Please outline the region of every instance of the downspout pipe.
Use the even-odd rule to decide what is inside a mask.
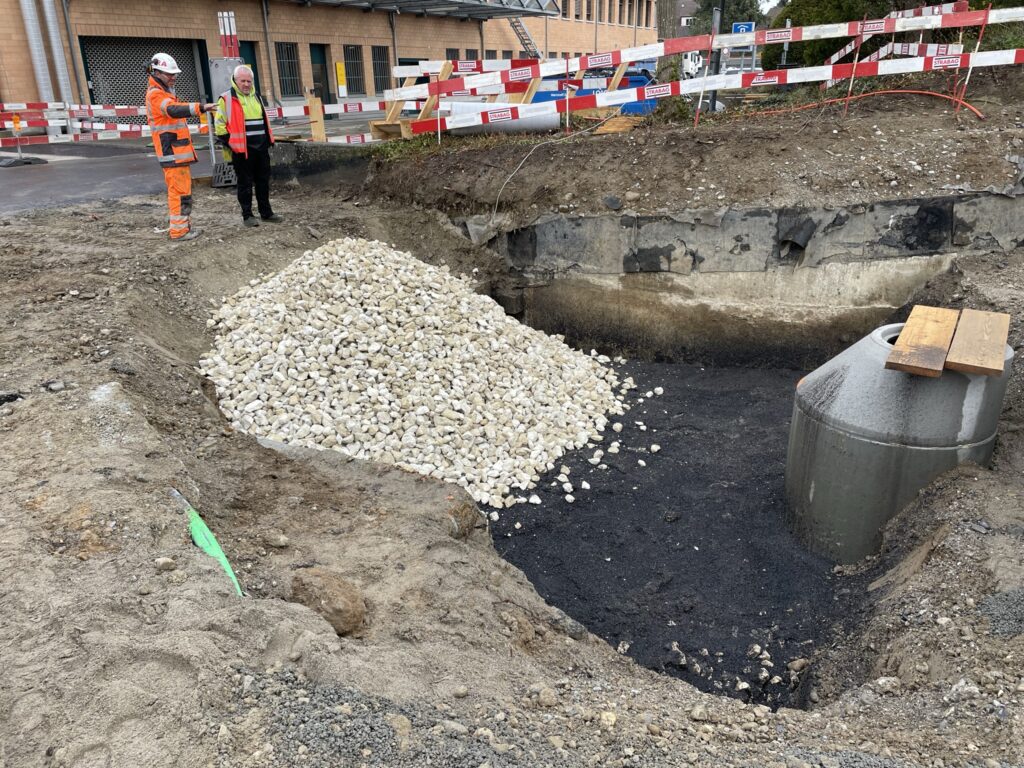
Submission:
[[[280,107],[282,104],[277,94],[276,77],[273,49],[270,36],[268,15],[269,16],[268,0],[261,0],[264,32],[267,56],[267,60],[270,70],[270,80],[272,99],[276,106]]]
[[[388,11],[388,19],[392,40],[392,44],[394,63],[397,67],[399,63],[399,54],[397,37],[396,16],[396,11]],[[393,78],[393,81],[397,88],[398,81]]]
[[[54,94],[39,20],[33,0],[19,0],[30,52],[30,56],[35,76],[39,100],[45,102],[54,102]]]
[[[69,104],[73,99],[69,70],[58,23],[56,8],[54,0],[43,0],[42,4],[45,22],[47,30],[51,52],[56,71],[58,84],[62,101]]]
[[[71,53],[72,63],[72,67],[74,74],[76,91],[79,103],[85,104],[89,101],[84,97],[79,72],[79,65],[75,51],[76,46],[70,22],[70,13],[69,4],[70,0],[62,0],[63,14],[68,43],[68,47]]]

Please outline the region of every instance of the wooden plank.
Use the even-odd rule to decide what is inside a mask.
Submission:
[[[384,122],[392,123],[398,119],[405,101],[401,99],[388,104]],[[403,88],[413,86],[416,82],[416,77],[411,76],[405,78],[402,84]]]
[[[617,67],[609,84],[607,90],[609,91],[613,91],[618,89],[625,74],[628,67],[628,63],[622,63]]]
[[[432,117],[437,105],[439,97],[436,95],[430,95],[425,102],[417,119],[422,120]],[[446,61],[442,66],[437,78],[438,82],[448,80],[453,70],[453,65],[450,61]]]
[[[943,370],[948,350],[955,331],[959,314],[958,310],[917,305],[913,309],[885,364],[886,369],[898,370],[927,377],[939,377]]]
[[[968,373],[997,376],[1003,374],[1005,346],[1008,338],[1010,318],[1009,314],[963,309],[958,325],[945,361],[945,368]]]
[[[323,108],[321,99],[315,95],[309,94],[306,99],[309,114],[311,129],[311,140],[315,142],[326,142],[326,133],[325,129]]]
[[[402,129],[401,125],[397,122],[389,122],[385,120],[368,121],[372,137],[379,140],[387,140],[401,137]]]

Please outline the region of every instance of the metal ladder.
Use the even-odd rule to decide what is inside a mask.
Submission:
[[[509,23],[520,42],[523,48],[531,58],[541,59],[541,55],[540,51],[520,17],[508,17]]]

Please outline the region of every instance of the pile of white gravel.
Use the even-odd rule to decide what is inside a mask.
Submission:
[[[357,458],[383,462],[464,486],[477,502],[506,507],[516,503],[565,452],[600,440],[609,414],[622,414],[626,408],[621,399],[634,384],[628,377],[621,383],[605,357],[589,356],[509,318],[491,298],[475,293],[469,282],[379,242],[345,238],[306,253],[282,271],[243,290],[227,300],[208,325],[218,330],[214,349],[201,361],[199,370],[216,384],[221,408],[236,429],[285,443],[337,450]]]

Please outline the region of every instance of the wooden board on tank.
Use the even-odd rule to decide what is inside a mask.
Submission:
[[[946,358],[956,329],[959,310],[918,305],[913,308],[885,364],[885,368],[930,377],[939,377],[944,369]]]
[[[960,319],[945,361],[945,368],[968,373],[997,376],[1003,374],[1005,346],[1008,336],[1010,318],[1008,314],[967,309],[963,309]]]

